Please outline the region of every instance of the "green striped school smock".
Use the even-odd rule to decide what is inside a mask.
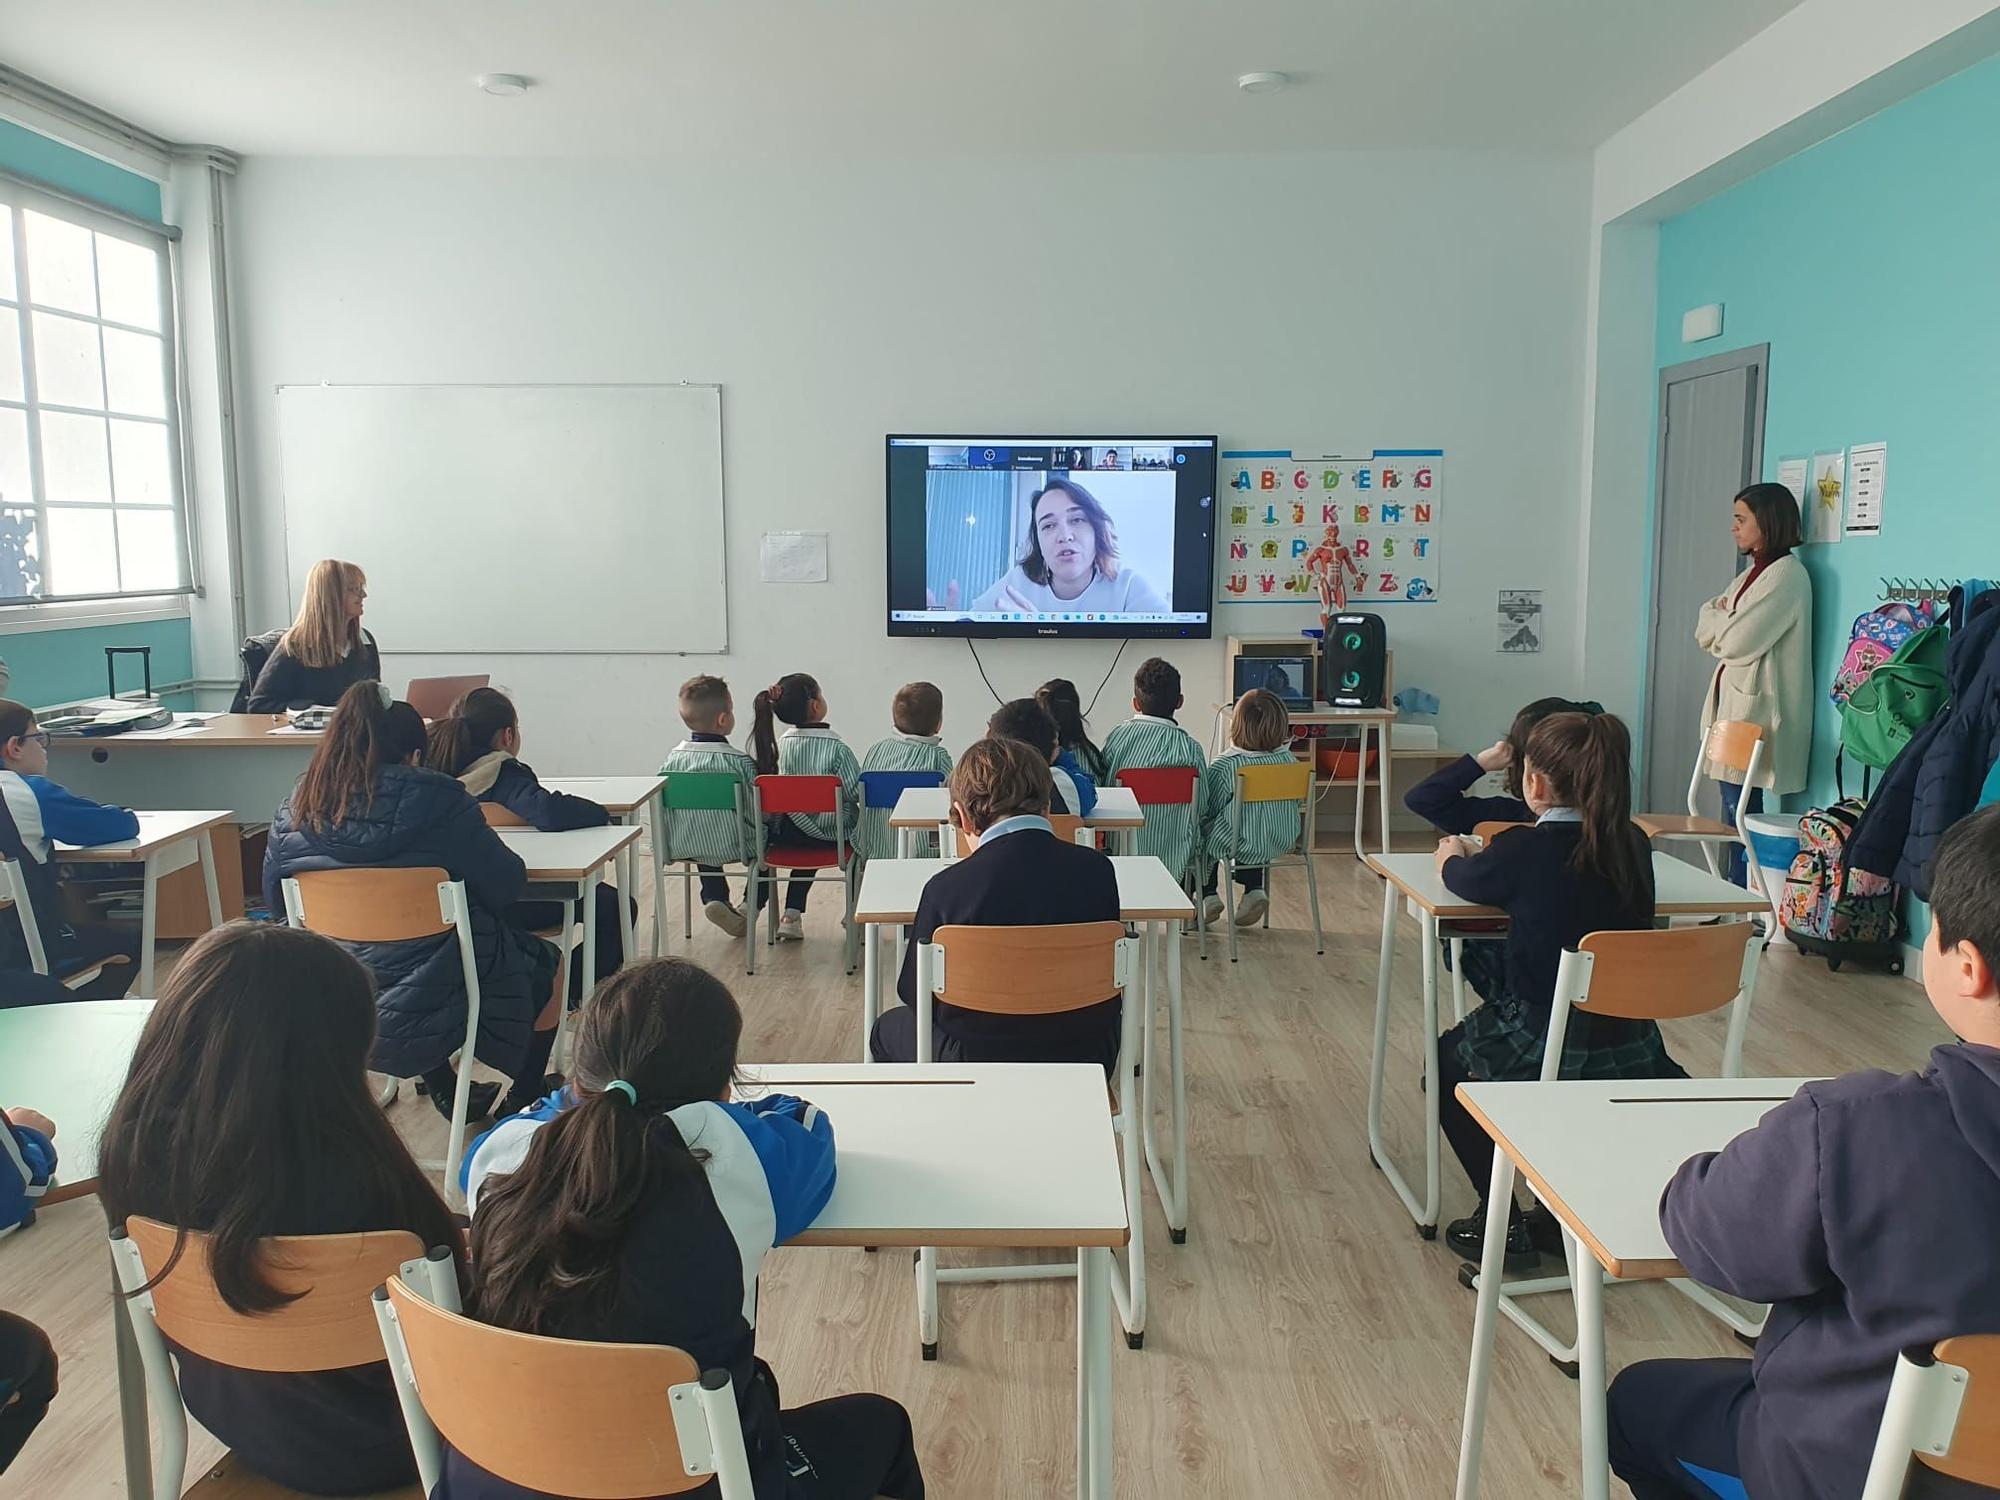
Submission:
[[[1261,864],[1295,847],[1300,831],[1299,807],[1294,802],[1258,803],[1245,808],[1241,823],[1241,844],[1235,851],[1229,848],[1231,809],[1237,790],[1236,772],[1240,766],[1261,764],[1294,765],[1298,759],[1287,746],[1269,752],[1249,752],[1233,746],[1208,766],[1201,785],[1202,850],[1205,860],[1218,861],[1226,857],[1245,864]]]
[[[1121,770],[1181,766],[1191,766],[1199,772],[1206,772],[1206,758],[1197,740],[1172,720],[1140,714],[1113,727],[1103,746],[1109,779],[1116,780]],[[1135,834],[1134,853],[1157,856],[1180,879],[1193,865],[1199,840],[1201,797],[1198,779],[1193,802],[1185,806],[1151,805],[1142,808],[1146,822]]]
[[[954,758],[940,744],[937,736],[906,735],[898,731],[868,748],[859,765],[862,771],[884,771],[937,772],[949,780]],[[862,807],[860,814],[860,834],[855,844],[863,859],[892,857],[896,849],[895,830],[888,825],[892,809]],[[928,852],[935,852],[936,834],[926,835]]]
[[[684,811],[662,808],[662,824],[668,860],[720,865],[756,857],[757,827],[752,813],[755,769],[751,754],[723,741],[683,741],[667,754],[659,772],[671,779],[677,773],[704,772],[728,772],[737,777],[743,788],[741,821],[734,812],[719,810]]]
[[[851,840],[857,827],[859,765],[851,749],[827,726],[798,726],[787,728],[778,740],[779,772],[786,775],[837,775],[841,780],[848,834]],[[832,815],[803,815],[784,819],[804,833],[831,842],[838,832]]]

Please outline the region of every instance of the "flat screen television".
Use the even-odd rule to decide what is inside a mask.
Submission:
[[[895,636],[1146,638],[1209,638],[1213,606],[1216,439],[1212,436],[1150,437],[1123,434],[1087,437],[1022,434],[1009,436],[889,435],[886,440],[888,635]]]

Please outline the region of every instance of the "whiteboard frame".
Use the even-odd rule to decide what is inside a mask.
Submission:
[[[724,389],[720,382],[679,380],[646,382],[451,382],[445,381],[367,382],[298,381],[276,383],[273,396],[281,399],[287,390],[664,390],[685,389],[714,391],[716,399],[722,566],[721,641],[714,651],[668,651],[616,648],[582,651],[562,649],[523,651],[453,650],[416,649],[383,651],[387,656],[571,657],[596,656],[669,657],[687,658],[727,655],[730,649],[727,461],[723,407]],[[284,491],[283,420],[274,423],[278,433],[279,491],[284,534],[286,600],[289,618],[295,618],[300,604],[294,595],[289,503]]]

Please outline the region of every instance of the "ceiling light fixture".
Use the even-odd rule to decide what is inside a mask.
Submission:
[[[1285,87],[1289,81],[1286,73],[1274,71],[1257,71],[1241,74],[1237,80],[1238,89],[1251,94],[1261,94],[1275,92]]]
[[[530,87],[530,79],[522,75],[511,73],[489,73],[480,75],[475,80],[477,86],[487,94],[502,97],[514,97],[524,94]]]

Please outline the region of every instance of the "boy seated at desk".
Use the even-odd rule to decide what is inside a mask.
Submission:
[[[1120,908],[1115,868],[1103,853],[1057,838],[1047,818],[1053,785],[1046,758],[1018,740],[995,736],[975,742],[959,759],[950,780],[952,822],[975,844],[972,854],[940,869],[924,886],[899,980],[901,1004],[879,1017],[871,1037],[871,1053],[878,1062],[916,1061],[915,944],[931,942],[938,928],[949,925],[1040,926],[1119,920]],[[1121,1002],[1115,995],[1081,1010],[1045,1015],[994,1015],[934,1001],[932,1060],[947,1062],[1098,1061],[1110,1072],[1116,1067],[1121,1033]]]
[[[1898,1353],[1956,1335],[2000,1333],[2000,1010],[2000,804],[1962,819],[1943,837],[1932,872],[1933,924],[1923,951],[1923,983],[1932,1005],[1960,1042],[1935,1048],[1922,1073],[1870,1071],[1808,1084],[1724,1149],[1687,1160],[1666,1188],[1660,1208],[1664,1236],[1692,1279],[1772,1308],[1754,1359],[1659,1360],[1630,1365],[1612,1384],[1608,1405],[1611,1464],[1639,1500],[1746,1495],[1757,1500],[1860,1494]],[[1924,1496],[1996,1493],[1935,1474],[1910,1491]]]

